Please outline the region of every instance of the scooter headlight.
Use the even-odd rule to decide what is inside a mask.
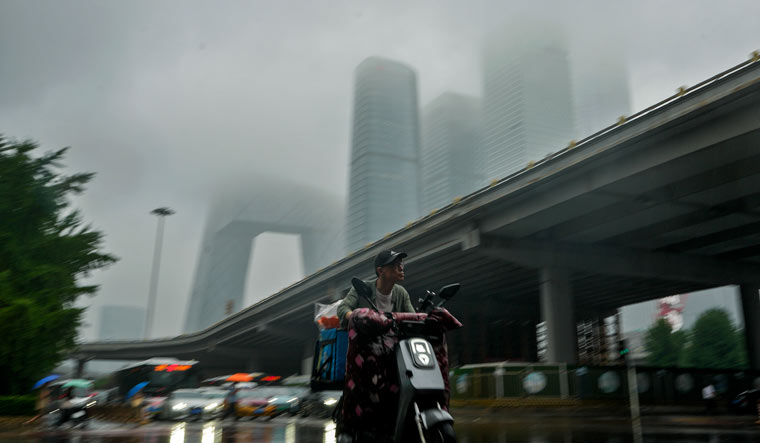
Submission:
[[[337,403],[338,401],[338,399],[334,398],[329,398],[325,400],[324,399],[323,404],[327,406],[331,406]]]

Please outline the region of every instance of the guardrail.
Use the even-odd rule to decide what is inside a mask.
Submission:
[[[502,363],[497,364],[469,365],[450,371],[451,399],[466,401],[488,399],[525,399],[532,403],[544,403],[548,400],[597,400],[626,401],[629,383],[626,366],[584,366],[537,364],[520,364]],[[706,385],[712,383],[720,397],[731,400],[743,391],[760,388],[760,371],[723,369],[635,367],[635,371],[640,403],[644,405],[684,405],[702,402],[701,391]]]

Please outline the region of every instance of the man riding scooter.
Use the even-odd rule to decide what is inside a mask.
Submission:
[[[370,299],[381,312],[415,312],[407,292],[399,283],[403,281],[405,277],[403,259],[407,257],[407,253],[384,250],[377,255],[374,261],[375,271],[377,278],[364,282],[374,289],[373,293]],[[353,310],[360,308],[369,308],[371,304],[357,293],[356,289],[352,287],[338,308],[337,313],[342,328],[347,328]]]
[[[57,409],[54,411],[57,415],[54,422],[54,426],[58,427],[69,421],[74,426],[86,424],[89,417],[87,409],[95,402],[90,401],[90,397],[78,397],[75,392],[76,388],[72,386],[66,388],[64,392],[57,402]]]
[[[437,308],[428,313],[415,313],[407,292],[397,283],[404,278],[403,259],[407,254],[384,250],[375,259],[377,279],[364,282],[358,279],[352,280],[352,288],[337,310],[343,325],[349,324],[349,345],[343,401],[337,413],[336,433],[340,442],[383,441],[456,441],[452,430],[453,419],[448,412],[448,369],[444,332],[462,326],[447,310]],[[451,285],[439,295],[448,299],[457,291],[459,285]],[[433,294],[429,293],[428,299],[423,302],[420,309],[431,308]]]

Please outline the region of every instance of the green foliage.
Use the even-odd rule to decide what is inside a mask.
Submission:
[[[91,180],[94,174],[77,174],[66,176],[58,172],[66,149],[41,155],[36,154],[37,144],[29,141],[17,143],[8,141],[0,135],[0,336],[6,338],[0,342],[0,394],[12,394],[26,392],[36,380],[46,375],[60,362],[66,351],[74,346],[77,328],[81,320],[82,310],[73,306],[79,295],[95,293],[97,286],[78,284],[78,280],[92,271],[116,261],[113,256],[101,252],[102,234],[83,224],[79,212],[70,208],[69,197],[83,192],[85,184]]]
[[[17,396],[0,396],[0,416],[32,416],[36,414],[36,397],[32,395],[19,395]]]
[[[649,355],[647,362],[650,366],[667,367],[673,367],[677,366],[681,350],[683,346],[682,335],[673,335],[671,326],[666,320],[661,318],[656,321],[653,326],[648,329],[645,338],[645,347]]]
[[[745,369],[748,365],[743,331],[736,329],[726,311],[721,309],[710,309],[701,314],[690,332],[682,331],[672,332],[670,325],[666,320],[660,319],[647,331],[645,339],[645,346],[649,355],[647,363],[652,366],[669,367],[730,368]]]
[[[737,338],[738,334],[727,312],[721,309],[710,309],[701,314],[694,325],[691,337],[691,341],[687,354],[687,364],[692,367],[709,368],[742,368],[743,362],[746,366],[746,357],[742,363],[743,353],[741,343]]]

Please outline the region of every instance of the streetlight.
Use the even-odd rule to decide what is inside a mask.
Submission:
[[[176,212],[167,207],[159,207],[149,213],[158,216],[158,222],[152,269],[151,274],[148,303],[146,314],[146,322],[144,332],[144,339],[149,339],[151,331],[153,312],[154,311],[159,272],[164,222],[164,218]]]

